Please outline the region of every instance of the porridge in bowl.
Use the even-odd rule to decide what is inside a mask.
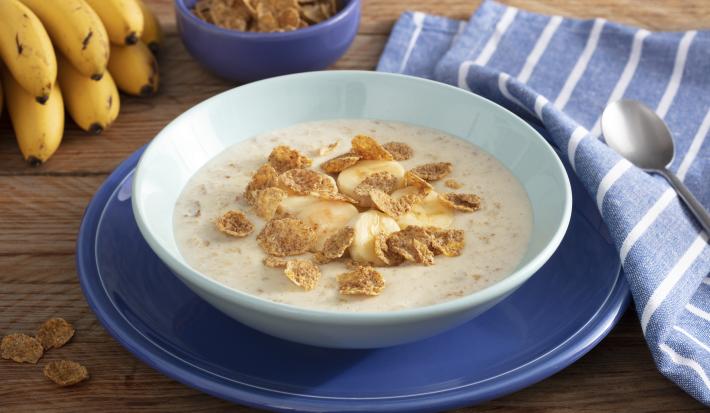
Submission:
[[[388,311],[436,304],[470,294],[498,281],[514,271],[526,250],[532,227],[532,211],[525,189],[500,162],[473,144],[439,131],[401,123],[369,120],[337,120],[304,123],[259,135],[230,147],[209,162],[192,177],[178,199],[173,218],[175,236],[179,250],[190,266],[224,285],[272,301],[312,309],[359,312]]]

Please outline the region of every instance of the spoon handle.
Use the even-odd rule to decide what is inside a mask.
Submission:
[[[660,172],[670,183],[675,189],[679,195],[699,222],[706,233],[706,234],[710,235],[710,216],[703,206],[692,194],[684,184],[677,176],[667,169],[660,170]]]

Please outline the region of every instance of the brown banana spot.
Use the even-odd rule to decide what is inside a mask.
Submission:
[[[23,52],[24,48],[19,38],[19,34],[16,34],[15,38],[17,50],[17,51],[20,56]]]
[[[84,50],[87,48],[90,41],[93,35],[93,31],[90,30],[86,37],[82,40],[82,50]]]

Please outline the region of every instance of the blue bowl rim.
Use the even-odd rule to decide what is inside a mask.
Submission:
[[[174,0],[176,10],[185,18],[203,29],[218,35],[222,35],[237,39],[261,41],[293,40],[308,37],[342,22],[355,11],[360,8],[361,0],[347,0],[346,6],[333,16],[319,23],[305,28],[284,32],[247,32],[222,28],[204,21],[199,18],[192,13],[185,4],[185,0]]]
[[[225,301],[264,314],[286,319],[320,323],[327,322],[351,325],[390,325],[440,317],[445,315],[468,310],[514,291],[537,272],[559,247],[569,225],[572,209],[572,195],[570,181],[564,166],[552,146],[530,125],[512,112],[496,103],[476,94],[457,87],[427,79],[406,75],[391,73],[353,70],[319,71],[285,75],[267,79],[230,89],[199,103],[181,114],[162,129],[148,145],[137,165],[132,186],[132,207],[139,230],[152,250],[175,274],[193,288],[197,288]],[[525,264],[501,280],[474,293],[452,300],[427,306],[411,308],[388,312],[351,312],[304,308],[271,301],[227,286],[209,277],[174,257],[153,235],[141,211],[139,194],[142,189],[142,177],[148,167],[144,161],[154,149],[156,140],[165,139],[171,127],[180,120],[190,115],[209,102],[219,99],[222,95],[246,88],[260,87],[262,83],[283,81],[287,78],[330,77],[345,77],[354,75],[368,77],[388,77],[423,83],[447,89],[455,93],[468,95],[472,99],[481,101],[518,120],[549,153],[563,180],[562,186],[564,206],[557,228],[546,246]]]

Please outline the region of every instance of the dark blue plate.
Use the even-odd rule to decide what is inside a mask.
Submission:
[[[142,149],[121,164],[100,189],[86,209],[77,244],[77,263],[79,278],[88,302],[104,326],[121,344],[146,363],[170,377],[202,391],[241,404],[281,411],[408,411],[432,411],[479,403],[520,389],[554,374],[586,353],[608,333],[628,305],[629,295],[616,254],[595,206],[579,182],[572,177],[574,208],[570,226],[562,245],[545,266],[512,296],[468,324],[433,338],[403,346],[372,350],[335,350],[296,344],[267,336],[228,318],[195,295],[167,269],[143,240],[133,218],[130,199],[131,177]]]

